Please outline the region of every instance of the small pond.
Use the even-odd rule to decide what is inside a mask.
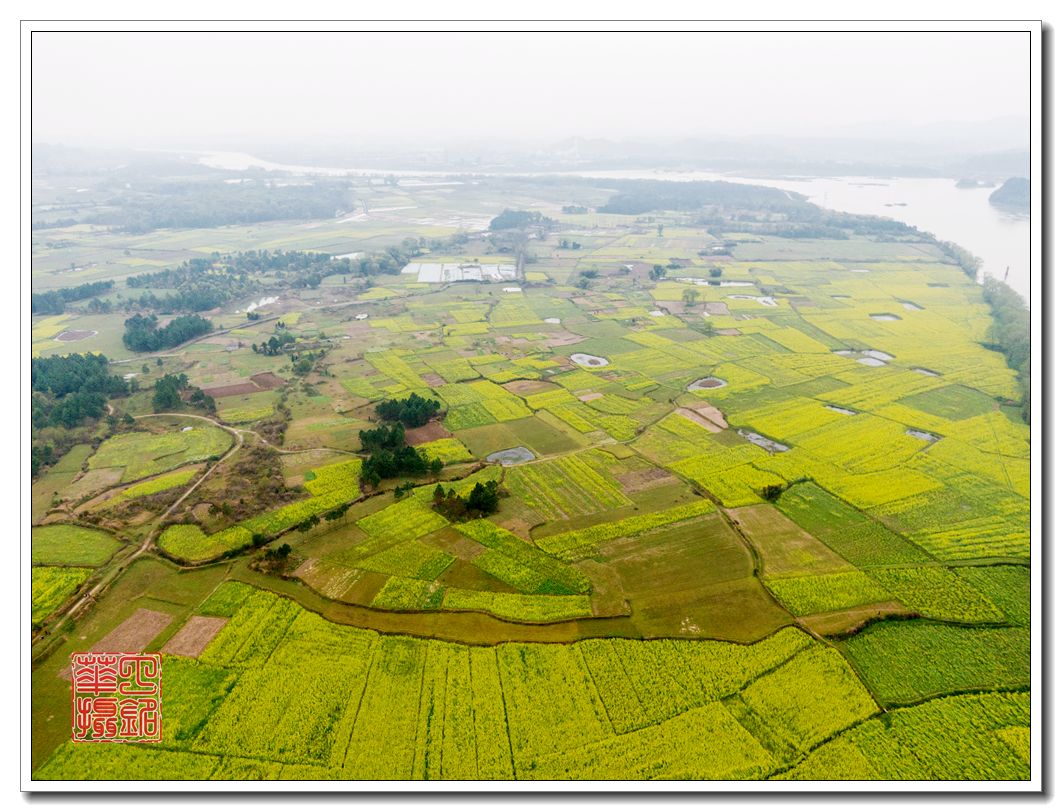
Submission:
[[[840,356],[857,360],[858,362],[867,366],[876,367],[881,367],[886,365],[888,361],[893,359],[893,356],[882,351],[874,350],[864,350],[860,351],[847,349],[845,350],[835,350],[833,353]]]
[[[913,372],[927,376],[934,377],[939,377],[939,373],[923,368],[911,368]]]
[[[497,451],[490,454],[486,457],[487,462],[498,463],[507,466],[529,461],[535,459],[534,455],[528,448],[521,446],[511,448]]]
[[[824,407],[832,411],[849,416],[857,415],[857,412],[853,410],[838,406],[828,404]]]
[[[769,439],[757,433],[743,429],[739,429],[739,434],[744,437],[752,443],[772,453],[789,451],[789,446],[783,444]]]
[[[931,443],[940,439],[940,437],[929,432],[915,429],[907,429],[905,434]]]
[[[917,304],[913,302],[905,301],[901,303],[904,308],[910,311],[921,311],[925,309]]]
[[[755,296],[743,294],[731,294],[726,298],[737,300],[750,300],[755,301],[765,306],[772,307],[778,307],[776,300],[772,297],[768,296]]]
[[[607,358],[583,353],[574,353],[569,357],[573,362],[582,366],[591,367],[603,367],[609,365],[609,361]]]
[[[870,314],[870,318],[876,321],[888,322],[901,321],[900,317],[894,314],[888,313],[877,313],[875,314]]]
[[[725,380],[713,376],[709,376],[696,380],[687,387],[687,391],[699,391],[715,389],[728,385]]]

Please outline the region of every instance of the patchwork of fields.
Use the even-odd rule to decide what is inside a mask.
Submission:
[[[706,228],[666,212],[652,229],[632,215],[561,215],[513,291],[491,283],[425,284],[414,273],[380,276],[372,287],[330,277],[320,289],[290,291],[264,310],[321,355],[309,373],[295,374],[293,358],[253,353],[277,328],[249,321],[235,337],[197,342],[141,373],[144,389],[113,403],[129,416],[150,412],[150,380],[175,371],[220,393],[215,420],[146,418],[76,446],[34,483],[33,592],[36,778],[411,779],[701,778],[706,779],[1023,779],[1030,772],[1030,435],[1018,409],[1018,379],[990,342],[991,316],[978,287],[931,242],[915,239],[785,240]],[[164,740],[159,746],[67,744],[59,668],[74,645],[94,645],[137,608],[174,617],[147,649],[161,650],[190,616],[214,636],[199,653],[181,643],[165,655]],[[374,403],[415,394],[439,401],[441,415],[405,430],[408,443],[442,464],[442,472],[369,482],[359,431],[379,425]],[[320,231],[318,250],[378,249],[377,234],[426,235],[422,211]],[[437,481],[463,498],[491,479],[502,487],[497,513],[452,519],[433,506]],[[394,191],[380,201],[435,211],[469,190]],[[77,328],[85,316],[35,319],[34,352],[51,352],[55,330]],[[92,584],[114,577],[113,586],[85,616],[64,625],[66,608]],[[517,264],[480,240],[466,257],[424,250],[424,262],[492,261]],[[191,230],[173,251],[200,252],[247,234]],[[313,249],[309,231],[276,236],[280,244]],[[269,391],[252,391],[251,376],[271,375]],[[717,240],[732,246],[724,257],[705,254]],[[661,279],[646,273],[655,263],[670,263]]]

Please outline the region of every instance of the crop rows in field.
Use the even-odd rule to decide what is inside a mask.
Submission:
[[[867,566],[910,563],[924,561],[929,558],[923,551],[881,524],[843,502],[811,482],[802,482],[788,489],[777,502],[779,509],[800,526],[856,566]]]
[[[158,540],[159,547],[176,558],[191,562],[206,561],[243,548],[252,543],[253,532],[245,527],[238,525],[207,535],[198,525],[186,524],[176,524],[165,527]]]
[[[569,565],[558,561],[531,544],[487,520],[476,520],[456,526],[458,530],[488,548],[487,552],[492,554],[493,570],[485,567],[481,555],[475,559],[474,563],[504,581],[530,593],[573,594],[589,592],[591,584],[586,576]],[[522,583],[516,583],[503,576],[515,571]]]
[[[396,544],[415,539],[446,526],[447,520],[418,498],[407,497],[357,521],[358,526],[368,534],[387,543]]]
[[[1029,731],[1030,717],[1030,694],[1000,692],[945,697],[891,712],[886,721],[879,718],[866,721],[821,746],[798,766],[775,777],[785,780],[828,780],[842,775],[849,780],[1017,780],[1029,778],[1031,755]]]
[[[31,556],[33,565],[46,565],[80,567],[95,567],[102,566],[111,558],[121,545],[113,536],[99,529],[63,524],[50,524],[31,528]]]
[[[510,493],[547,519],[559,519],[593,514],[605,510],[627,506],[631,504],[614,482],[597,471],[578,456],[568,456],[513,468],[507,475],[505,484]]]
[[[924,617],[941,620],[950,620],[969,623],[991,623],[1004,621],[1003,613],[983,594],[953,571],[943,567],[923,566],[924,567],[882,568],[873,570],[870,574],[893,596]]]
[[[656,528],[713,512],[716,508],[709,499],[685,504],[660,511],[594,525],[590,527],[535,539],[535,543],[545,552],[567,560],[576,560],[592,552],[598,545],[614,539],[639,535]]]
[[[841,572],[785,578],[772,578],[763,580],[766,586],[790,612],[798,616],[815,614],[887,601],[893,596],[881,583],[860,570],[850,570]]]
[[[864,680],[880,701],[887,705],[909,704],[926,698],[960,691],[1027,688],[1030,680],[1030,640],[1027,628],[965,627],[918,620],[914,621],[887,621],[874,624],[842,644]]]
[[[157,772],[161,756],[199,777],[410,779],[587,778],[763,778],[804,762],[820,773],[833,736],[865,735],[879,710],[840,655],[793,628],[748,646],[709,641],[590,640],[570,645],[515,643],[478,647],[375,633],[330,623],[278,596],[238,585],[217,590],[200,611],[231,610],[232,617],[197,662],[176,656],[164,659],[164,679],[174,700],[163,745],[59,749],[35,776],[77,778],[85,774],[123,778],[169,775],[170,765]],[[1006,730],[1005,739],[1020,742],[1023,716],[1017,699],[1008,706],[966,707],[962,722],[982,730]],[[823,777],[844,777],[842,762]]]
[[[197,473],[195,469],[188,469],[164,474],[128,487],[120,492],[119,497],[126,500],[150,495],[181,486],[188,483]]]
[[[417,445],[418,449],[424,452],[429,459],[438,458],[446,465],[474,460],[473,454],[457,439],[452,437],[448,437]]]
[[[271,510],[209,535],[205,534],[198,525],[180,524],[165,528],[158,541],[160,547],[175,557],[192,562],[206,561],[251,545],[254,535],[273,536],[283,532],[306,520],[353,500],[359,495],[360,459],[352,459],[314,469],[307,473],[306,487],[314,496]]]
[[[320,467],[307,472],[304,487],[315,496],[320,496],[327,493],[342,492],[350,498],[356,497],[359,491],[362,462],[361,458],[355,458]]]
[[[551,406],[548,411],[581,433],[587,433],[597,430],[603,431],[616,440],[623,442],[634,439],[639,423],[634,419],[624,415],[609,414],[593,409],[590,405],[577,401]]]
[[[227,432],[214,426],[194,426],[182,431],[176,430],[162,434],[137,431],[116,435],[104,441],[89,460],[89,468],[123,468],[121,481],[129,482],[166,471],[190,462],[200,461],[223,453],[231,446],[232,438]]]
[[[33,566],[31,572],[31,619],[34,624],[41,622],[56,610],[79,589],[81,585],[92,573],[92,569],[81,567],[53,566]]]

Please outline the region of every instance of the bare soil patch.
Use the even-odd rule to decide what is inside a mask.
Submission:
[[[150,642],[161,633],[172,620],[172,615],[158,611],[140,608],[91,647],[89,651],[100,652],[141,653]],[[71,674],[69,664],[59,672],[60,678],[69,681]]]
[[[678,484],[678,480],[666,470],[658,468],[650,468],[650,469],[635,471],[620,475],[616,477],[620,484],[624,493],[634,493],[667,484]]]
[[[255,393],[261,391],[257,385],[249,381],[245,382],[207,388],[202,391],[213,398],[221,398],[231,396]]]
[[[420,376],[429,386],[440,386],[446,383],[445,379],[436,373],[427,373]]]
[[[738,329],[734,328],[720,328],[715,331],[717,335],[734,336],[741,335],[741,333]]]
[[[806,616],[801,619],[807,628],[817,634],[824,635],[843,635],[855,632],[869,621],[892,616],[909,617],[911,612],[898,601],[891,600],[864,606]]]
[[[77,341],[97,335],[98,331],[92,330],[78,330],[66,330],[56,336],[56,340],[67,342]]]
[[[485,547],[472,539],[456,533],[452,534],[435,534],[432,539],[432,546],[450,554],[463,561],[470,561],[485,551]]]
[[[693,422],[714,433],[720,432],[723,428],[705,416],[695,411],[685,408],[677,408],[675,413]]]
[[[565,330],[550,333],[548,338],[542,343],[551,348],[579,343],[584,340],[583,336]]]
[[[598,392],[593,392],[578,396],[578,399],[583,402],[589,402],[603,397],[603,394]]]
[[[226,624],[229,619],[224,617],[192,616],[182,627],[160,650],[164,653],[190,657],[198,657]]]
[[[535,394],[561,388],[556,385],[547,381],[537,380],[514,380],[501,385],[505,389],[514,394],[520,395],[531,394]]]
[[[405,431],[405,442],[409,445],[416,445],[453,436],[451,432],[444,427],[440,421],[432,420],[423,426],[415,428],[407,428]]]
[[[730,428],[721,410],[711,405],[705,405],[692,410],[703,416],[723,429]]]
[[[262,372],[250,376],[250,380],[262,389],[270,390],[282,387],[286,384],[286,381],[272,372]]]

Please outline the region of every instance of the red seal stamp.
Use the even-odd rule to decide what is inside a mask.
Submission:
[[[77,742],[96,741],[131,741],[154,742],[161,741],[161,655],[157,653],[86,652],[71,654],[72,726],[72,739]]]

